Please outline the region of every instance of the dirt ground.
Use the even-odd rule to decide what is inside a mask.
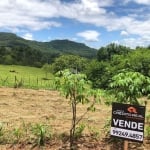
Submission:
[[[41,122],[46,123],[44,122],[49,122],[56,131],[66,131],[70,128],[71,118],[71,109],[68,100],[64,99],[57,91],[39,90],[25,89],[3,88],[0,88],[0,122],[17,125],[23,122],[27,123],[31,122],[32,123]],[[86,115],[83,120],[87,120],[87,122],[85,123],[91,124],[96,126],[100,129],[106,120],[106,114],[110,114],[110,110],[107,109],[101,105],[100,105],[98,106],[97,107],[97,111],[93,113],[91,112]],[[80,117],[86,110],[86,105],[79,105],[78,108],[78,117]]]
[[[30,123],[42,123],[49,124],[52,126],[53,132],[60,133],[65,133],[65,132],[69,134],[69,132],[71,124],[71,117],[72,115],[70,106],[67,100],[56,91],[40,90],[24,89],[4,88],[0,88],[0,123],[6,124],[7,126],[12,127],[16,127],[22,124],[23,123],[27,124]],[[88,126],[88,127],[90,127],[85,130],[85,132],[89,132],[89,128],[92,127],[92,129],[97,130],[99,133],[104,130],[102,129],[105,123],[107,117],[105,117],[110,115],[110,110],[105,107],[101,105],[98,105],[97,108],[96,112],[88,112],[84,117],[82,122]],[[86,105],[78,105],[77,112],[78,119],[87,109]],[[0,150],[2,149],[1,147]]]
[[[69,133],[69,131],[71,124],[71,109],[69,104],[67,100],[61,96],[59,92],[55,91],[41,90],[23,89],[5,88],[4,88],[0,88],[0,123],[2,123],[11,126],[18,126],[23,123],[27,124],[28,123],[44,123],[49,124],[52,126],[53,132],[60,133]],[[97,104],[97,108],[96,112],[88,112],[83,119],[84,124],[85,124],[90,127],[91,127],[101,133],[103,132],[103,128],[108,117],[109,119],[111,114],[111,109],[108,107],[102,104],[98,105]],[[86,140],[87,146],[86,144],[87,148],[82,148],[83,144],[82,141],[80,144],[81,150],[91,150],[89,149],[98,150],[103,150],[110,149],[100,141],[97,141],[97,145],[95,148],[93,141],[88,141],[85,138],[84,143]],[[18,147],[9,148],[5,145],[0,145],[0,150],[28,150],[29,147],[25,149],[25,146],[19,145],[16,146]],[[83,105],[79,105],[77,109],[78,112],[77,115],[79,117],[85,112],[87,107]],[[56,140],[53,145],[55,146],[49,146],[48,148],[44,148],[44,150],[48,150],[50,149],[54,150],[61,149],[56,146],[57,145],[61,145],[61,143],[57,143]],[[85,133],[87,133],[90,131],[86,128]],[[113,149],[116,150],[118,149]]]

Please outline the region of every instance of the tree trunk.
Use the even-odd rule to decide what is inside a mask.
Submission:
[[[74,144],[75,136],[76,122],[76,102],[74,98],[73,99],[71,105],[72,103],[72,126],[70,132],[70,150],[71,150],[75,149]]]

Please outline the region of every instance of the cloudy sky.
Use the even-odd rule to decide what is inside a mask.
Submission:
[[[17,35],[29,40],[46,41],[50,41],[56,39],[67,39],[83,43],[91,47],[99,48],[113,42],[132,47],[139,46],[145,46],[150,45],[150,0],[0,0],[0,32],[11,32],[17,34]]]

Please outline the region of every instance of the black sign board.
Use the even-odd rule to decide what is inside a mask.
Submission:
[[[113,103],[112,106],[112,112],[111,129],[111,135],[117,137],[123,138],[125,139],[137,141],[139,142],[143,142],[144,134],[144,130],[145,112],[145,106],[140,106],[127,104]]]

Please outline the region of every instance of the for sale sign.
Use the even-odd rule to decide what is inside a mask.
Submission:
[[[113,103],[112,106],[112,112],[111,129],[111,135],[117,137],[124,138],[129,140],[140,141],[138,142],[143,142],[144,134],[144,129],[145,111],[145,106],[139,106],[127,104]]]

